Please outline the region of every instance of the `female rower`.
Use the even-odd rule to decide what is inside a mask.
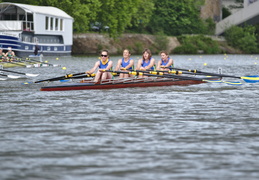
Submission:
[[[115,71],[119,71],[118,70],[125,72],[128,72],[133,70],[134,62],[134,61],[131,57],[130,59],[131,54],[129,50],[127,49],[126,48],[123,52],[123,58],[118,60],[117,67],[116,65]],[[124,78],[133,77],[133,75],[130,75],[126,73],[120,73],[119,78]]]
[[[15,56],[14,50],[13,52],[11,47],[8,47],[8,50],[6,54],[5,55],[9,61],[13,60]]]
[[[161,60],[159,60],[157,66],[157,70],[163,70],[167,71],[171,70],[170,69],[168,69],[173,67],[173,62],[174,64],[172,57],[171,59],[166,51],[162,51],[160,52]]]
[[[105,70],[110,70],[112,68],[113,62],[109,59],[109,55],[107,50],[103,50],[102,49],[100,57],[101,56],[99,61],[97,61],[92,69],[86,72],[86,74],[91,74],[98,68],[99,68],[98,73],[97,71],[96,75],[94,79],[95,84],[96,83],[101,80],[110,79],[112,78],[112,74],[109,72],[105,72]]]
[[[152,54],[150,50],[149,49],[145,49],[142,54],[143,55],[141,60],[140,58],[138,61],[137,68],[135,69],[142,71],[151,70],[155,70],[155,60],[156,59],[152,58]],[[148,76],[143,76],[145,77],[146,77]],[[142,77],[142,76],[138,76],[141,77]]]

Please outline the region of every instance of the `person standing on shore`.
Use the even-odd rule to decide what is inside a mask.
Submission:
[[[130,59],[131,54],[129,50],[127,49],[126,48],[123,52],[123,58],[119,59],[116,67],[115,70],[116,71],[121,70],[119,71],[127,72],[132,71],[134,66],[134,61],[131,57]],[[124,73],[120,73],[119,76],[119,78],[124,78],[133,77],[133,75],[131,75]]]
[[[113,62],[109,59],[109,55],[107,50],[103,50],[102,49],[101,54],[99,59],[101,59],[95,63],[94,67],[90,70],[85,73],[87,74],[91,74],[95,72],[97,68],[99,68],[94,79],[95,84],[101,80],[112,79],[112,74],[109,72],[105,72],[105,70],[110,70],[112,68],[113,64]]]

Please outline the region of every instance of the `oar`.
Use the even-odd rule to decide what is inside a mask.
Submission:
[[[87,77],[91,77],[96,75],[92,74],[87,74],[84,72],[80,72],[82,73],[70,74],[63,76],[52,78],[41,80],[36,81],[33,83],[38,83],[48,81],[56,81],[65,79],[72,78],[74,76],[85,74],[86,74]]]
[[[179,70],[175,71],[167,71],[157,70],[154,72],[155,71],[149,70],[152,71],[148,73],[155,74],[156,74],[156,72],[163,73],[167,73],[179,75],[184,74],[199,75],[205,75],[207,74],[201,73],[197,73],[189,72],[177,71]],[[236,85],[234,86],[241,85],[243,84],[240,82],[233,82],[218,80],[205,80],[208,82],[224,83],[231,85]]]
[[[142,71],[142,72],[138,70],[136,71],[125,72],[123,71],[110,71],[106,70],[107,72],[118,73],[123,73],[137,75],[153,76],[158,77],[171,78],[187,80],[192,80],[203,81],[210,82],[225,83],[231,85],[242,85],[242,83],[238,82],[230,82],[218,80],[212,80],[214,79],[211,77],[205,78],[189,77],[185,76],[181,76],[169,74],[165,74],[161,72],[149,71]],[[214,78],[216,79],[216,77]]]
[[[40,74],[33,74],[25,73],[14,71],[3,69],[0,70],[1,71],[9,72],[13,73],[20,74],[32,77],[35,77],[39,75]]]
[[[67,82],[71,80],[72,79],[76,79],[87,78],[91,78],[95,77],[95,74],[91,74],[91,76],[88,75],[90,74],[85,74],[83,75],[73,76],[68,79],[63,79],[59,81],[62,82]]]
[[[145,71],[145,72],[130,71],[130,72],[119,71],[115,71],[105,70],[107,72],[118,73],[122,73],[136,75],[152,76],[158,77],[171,78],[179,79],[188,80],[194,80],[201,81],[209,79],[213,79],[211,78],[201,78],[193,77],[181,76],[170,74],[166,74],[157,72],[157,74],[154,73],[156,72],[149,73]]]
[[[247,76],[239,77],[231,75],[219,74],[215,73],[205,72],[197,70],[192,70],[177,68],[168,68],[171,69],[186,71],[196,73],[202,74],[204,75],[208,75],[222,77],[226,77],[235,78],[242,79],[246,82],[253,83],[259,82],[259,77],[255,76]]]
[[[158,72],[166,73],[179,75],[183,74],[198,75],[204,75],[206,74],[198,73],[188,72],[180,71],[176,70],[178,71],[173,70],[165,71],[159,70],[155,70],[147,69],[147,71]],[[135,70],[138,71],[140,70]]]
[[[20,66],[26,67],[26,65],[24,64],[18,64],[23,62],[14,62],[6,61],[8,62],[4,62],[7,63],[14,64]]]
[[[62,65],[55,64],[51,64],[46,62],[42,62],[37,60],[31,59],[29,58],[28,60],[26,57],[25,61],[34,62],[40,63],[43,64],[47,64],[45,65],[56,67],[60,66]]]
[[[3,80],[1,81],[6,80],[8,79],[4,78],[1,78],[0,76],[0,80]]]
[[[20,78],[20,76],[8,75],[4,74],[0,74],[0,76],[4,76],[12,79],[16,79]]]

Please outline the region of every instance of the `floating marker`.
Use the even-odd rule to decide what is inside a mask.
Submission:
[[[57,60],[59,60],[58,56],[56,59]]]
[[[207,63],[202,64],[205,66],[207,66]]]
[[[66,67],[62,67],[63,70],[66,70]]]

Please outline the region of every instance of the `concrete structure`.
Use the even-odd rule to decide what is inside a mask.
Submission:
[[[237,11],[231,15],[226,18],[222,20],[216,24],[216,28],[215,35],[219,35],[223,34],[225,30],[234,25],[236,25],[241,26],[245,24],[249,24],[253,25],[259,23],[259,0],[244,0],[243,6],[245,7]]]

